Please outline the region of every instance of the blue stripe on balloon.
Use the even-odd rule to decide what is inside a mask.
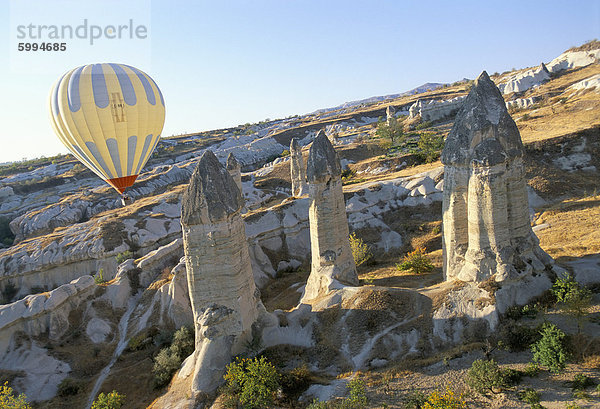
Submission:
[[[127,165],[127,176],[128,176],[132,175],[134,159],[135,159],[135,154],[137,146],[137,139],[138,139],[136,135],[133,135],[128,138]]]
[[[144,159],[150,147],[150,144],[152,140],[153,135],[149,133],[145,138],[143,147],[141,155],[139,159],[139,160],[135,174],[139,174],[145,164]]]
[[[94,98],[95,103],[98,108],[106,108],[109,104],[109,99],[107,87],[105,77],[102,68],[102,64],[93,64],[92,67],[91,79]]]
[[[126,65],[129,68],[135,73],[140,80],[145,90],[148,102],[152,105],[156,105],[156,99],[152,88],[151,85],[144,74],[139,70],[137,68]]]
[[[161,103],[163,106],[164,108],[164,101],[162,93],[160,89],[157,85],[155,81],[149,76],[148,77],[152,82],[155,86],[158,91],[160,97]]]
[[[96,160],[104,172],[104,175],[109,179],[115,178],[114,177],[112,173],[103,158],[94,142],[89,141],[84,143],[92,155]]]
[[[135,105],[137,101],[134,88],[128,75],[119,64],[109,63],[109,64],[113,69],[118,79],[120,85],[124,100],[129,106]]]
[[[85,66],[81,66],[76,69],[75,70],[69,79],[68,87],[67,92],[68,102],[69,108],[71,112],[77,112],[81,107],[79,83],[81,72]]]
[[[58,102],[58,94],[59,88],[66,74],[64,74],[56,84],[56,85],[53,91],[52,100],[52,106],[53,116],[58,117],[60,113]]]

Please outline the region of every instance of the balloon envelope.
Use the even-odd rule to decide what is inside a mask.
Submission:
[[[51,92],[49,102],[52,125],[59,138],[77,159],[121,193],[134,183],[158,142],[164,125],[165,111],[163,96],[156,84],[147,74],[131,66],[111,63],[105,63],[81,66],[67,72],[58,80]]]

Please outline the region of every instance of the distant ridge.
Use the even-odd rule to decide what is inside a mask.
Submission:
[[[396,94],[391,94],[383,96],[376,96],[365,99],[347,102],[335,107],[325,108],[314,111],[312,114],[316,114],[334,110],[347,108],[354,107],[358,105],[367,104],[371,104],[377,102],[385,101],[385,100],[398,98],[404,96],[417,94],[443,87],[443,86],[447,84],[441,83],[431,83],[429,82],[408,91],[402,93]]]

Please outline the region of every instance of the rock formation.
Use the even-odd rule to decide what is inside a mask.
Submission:
[[[386,109],[386,125],[389,126],[390,126],[391,122],[395,119],[395,112],[396,112],[394,107],[390,105]]]
[[[241,178],[241,166],[233,154],[234,153],[230,153],[227,157],[226,166],[227,171],[228,171],[241,192],[243,197],[242,183]]]
[[[213,392],[221,382],[223,373],[232,356],[241,352],[245,342],[251,338],[251,329],[259,314],[259,302],[252,272],[245,232],[245,226],[240,214],[243,204],[241,193],[234,180],[211,151],[206,151],[200,159],[182,199],[181,220],[189,290],[195,324],[196,342],[192,388],[192,392]]]
[[[302,154],[302,150],[298,143],[297,138],[292,138],[290,145],[290,157],[291,155],[290,167],[292,186],[292,195],[297,197],[305,195],[307,192],[307,187],[305,169]]]
[[[549,80],[550,78],[550,73],[543,62],[540,66],[521,72],[511,75],[500,80],[503,82],[497,86],[502,94],[509,94],[515,92],[522,92],[539,85]]]
[[[443,237],[444,273],[446,280],[457,278],[463,281],[483,281],[491,277],[498,281],[539,273],[552,264],[552,259],[539,247],[537,238],[533,233],[530,225],[523,159],[524,151],[518,128],[508,113],[501,93],[484,71],[477,79],[462,108],[446,141],[441,160],[445,166],[443,208]]]
[[[420,115],[423,121],[434,121],[448,117],[456,114],[461,107],[464,101],[465,96],[460,96],[458,97],[446,100],[432,100],[427,102],[425,101],[419,100],[409,107],[409,119],[412,119]]]
[[[311,272],[305,289],[304,300],[310,300],[327,293],[331,290],[341,287],[341,284],[358,285],[358,279],[355,265],[349,243],[349,231],[342,188],[341,173],[341,166],[337,155],[332,145],[324,133],[320,132],[315,139],[310,149],[307,164],[307,175],[310,201],[309,214],[312,265]]]

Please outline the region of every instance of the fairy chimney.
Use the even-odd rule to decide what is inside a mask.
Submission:
[[[226,168],[232,177],[239,189],[243,196],[242,184],[241,177],[241,166],[233,154],[234,153],[229,153],[226,163]]]
[[[240,214],[243,204],[241,192],[234,180],[211,151],[205,151],[198,164],[183,195],[181,220],[189,294],[194,316],[196,340],[194,376],[192,386],[192,392],[212,392],[221,384],[223,373],[232,356],[241,352],[245,342],[251,338],[251,328],[259,314],[258,306],[260,302],[255,287],[245,232],[245,226]]]
[[[524,152],[519,130],[508,112],[503,98],[499,90],[484,71],[477,79],[460,112],[446,141],[441,160],[444,165],[443,228],[443,268],[446,281],[457,278],[463,281],[484,281],[492,277],[497,281],[516,278],[534,272],[540,272],[553,264],[553,260],[539,247],[539,242],[530,225],[523,159]]]
[[[293,138],[290,144],[290,154],[291,158],[290,163],[290,168],[292,187],[292,195],[297,197],[305,195],[308,189],[307,188],[305,171],[302,154],[302,149],[299,145],[297,139]]]
[[[310,201],[309,214],[312,265],[303,300],[310,300],[315,298],[343,285],[358,285],[358,278],[355,264],[350,247],[349,238],[349,231],[342,188],[341,173],[341,166],[337,155],[332,145],[324,133],[320,131],[311,146],[307,163],[307,174]]]

